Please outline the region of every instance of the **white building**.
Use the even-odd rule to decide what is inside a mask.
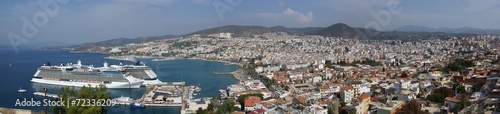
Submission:
[[[351,103],[352,98],[354,98],[354,91],[353,86],[346,86],[342,88],[341,91],[341,100],[346,103],[349,104]]]

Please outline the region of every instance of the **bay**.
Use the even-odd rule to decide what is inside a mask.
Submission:
[[[11,50],[0,50],[0,107],[24,109],[37,110],[43,110],[49,107],[30,107],[14,106],[17,99],[33,98],[36,100],[44,100],[39,96],[34,96],[32,92],[41,92],[43,88],[48,88],[50,93],[56,94],[60,93],[61,86],[31,83],[30,81],[38,67],[50,61],[53,66],[62,63],[76,63],[77,60],[81,60],[83,64],[87,65],[102,66],[105,61],[111,64],[118,64],[122,62],[125,64],[134,64],[132,62],[104,59],[108,54],[92,53],[71,53],[68,51],[43,51],[21,50],[17,53]],[[213,71],[220,72],[229,72],[237,70],[239,67],[232,65],[226,65],[220,62],[214,62],[201,60],[189,59],[174,60],[153,62],[149,59],[137,59],[144,62],[147,66],[151,67],[161,81],[165,82],[180,81],[184,81],[189,85],[198,85],[203,89],[195,98],[206,97],[219,96],[218,89],[224,89],[228,85],[239,82],[230,75],[216,75],[212,74]],[[180,107],[148,107],[145,109],[131,109],[127,106],[114,106],[112,107],[107,107],[109,113],[113,114],[118,113],[180,113]],[[131,97],[135,99],[140,98],[147,89],[143,87],[138,89],[109,89],[108,91],[112,93],[112,98],[123,96]],[[20,87],[28,91],[24,93],[18,93],[17,91]]]

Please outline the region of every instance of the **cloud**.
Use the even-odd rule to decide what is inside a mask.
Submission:
[[[313,18],[313,14],[312,12],[308,12],[307,15],[305,15],[296,11],[293,10],[289,8],[287,8],[287,9],[283,11],[283,15],[295,18],[295,20],[296,20],[301,23],[308,23],[312,22]]]

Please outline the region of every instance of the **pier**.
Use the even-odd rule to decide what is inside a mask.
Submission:
[[[212,73],[218,75],[232,74],[234,73],[232,72],[217,72],[213,71]]]
[[[153,84],[151,85],[141,98],[136,101],[137,102],[143,104],[147,106],[170,106],[181,107],[186,104],[185,102],[190,100],[188,86],[186,86],[185,82],[162,82],[164,83]]]
[[[34,92],[34,95],[37,96],[44,96],[52,98],[59,98],[59,95],[55,94],[50,94],[48,93],[46,94],[42,92]]]

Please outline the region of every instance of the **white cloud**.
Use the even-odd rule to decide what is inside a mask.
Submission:
[[[296,11],[293,10],[289,8],[287,8],[284,12],[283,10],[283,15],[295,18],[295,20],[296,20],[301,23],[308,23],[312,22],[313,18],[313,13],[311,12],[309,12],[305,15]]]

